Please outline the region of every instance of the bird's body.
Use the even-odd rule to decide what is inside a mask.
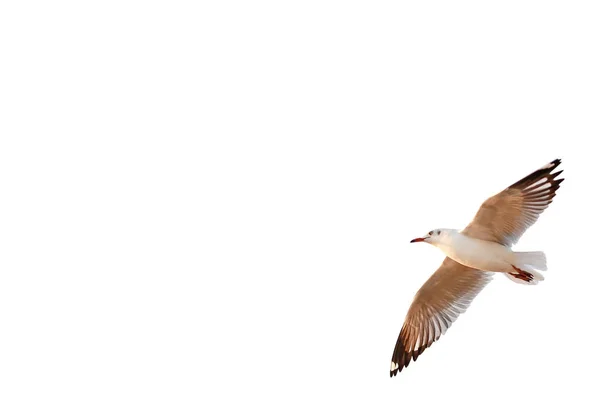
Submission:
[[[446,257],[436,272],[430,277],[416,294],[398,338],[392,358],[390,376],[395,375],[419,356],[434,342],[438,340],[478,294],[490,281],[494,273],[503,273],[512,281],[522,284],[536,284],[545,279],[539,272],[546,270],[546,258],[543,252],[514,252],[512,247],[552,201],[563,179],[556,178],[563,171],[551,172],[560,164],[560,160],[554,160],[485,201],[470,224],[461,231],[454,229],[434,229],[423,237],[414,239],[410,242],[425,242],[433,245],[443,251]]]
[[[497,243],[478,239],[470,237],[461,233],[457,230],[447,229],[442,232],[446,235],[441,237],[441,241],[435,245],[449,257],[455,261],[465,266],[476,269],[493,272],[508,272],[513,271],[512,264],[514,264],[515,256],[510,248]]]

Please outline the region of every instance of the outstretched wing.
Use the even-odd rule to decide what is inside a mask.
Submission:
[[[462,232],[466,235],[471,237],[494,242],[509,246],[517,242],[526,230],[537,221],[540,214],[548,207],[556,193],[560,184],[564,179],[556,179],[562,171],[551,173],[562,161],[557,159],[541,168],[515,183],[499,193],[487,199],[482,205],[472,221]]]
[[[438,269],[424,284],[417,293],[407,314],[396,344],[391,361],[390,377],[394,376],[410,363],[411,359],[416,361],[418,356],[444,333],[458,317],[462,313],[467,309],[471,302],[492,278],[492,273],[474,269],[462,265],[447,257]]]

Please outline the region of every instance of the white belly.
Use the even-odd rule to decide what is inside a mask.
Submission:
[[[457,233],[452,236],[451,244],[443,244],[438,246],[447,256],[460,263],[469,267],[487,271],[500,272],[509,272],[514,270],[511,265],[513,263],[514,257],[512,250],[507,247],[497,243],[476,239]]]

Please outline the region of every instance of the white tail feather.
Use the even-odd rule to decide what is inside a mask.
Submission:
[[[540,251],[535,251],[533,252],[515,252],[516,259],[515,264],[518,267],[524,267],[528,266],[532,267],[537,270],[546,271],[547,269],[546,261],[546,257],[544,253]]]
[[[515,259],[514,266],[532,275],[534,279],[529,282],[512,276],[511,274],[507,273],[506,276],[513,281],[523,284],[534,285],[544,280],[544,276],[537,270],[544,271],[548,270],[547,269],[545,253],[538,251],[533,252],[515,252]]]

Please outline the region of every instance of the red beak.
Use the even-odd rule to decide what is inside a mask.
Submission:
[[[410,243],[418,242],[422,242],[426,240],[423,238],[416,238],[412,240],[411,239]]]

